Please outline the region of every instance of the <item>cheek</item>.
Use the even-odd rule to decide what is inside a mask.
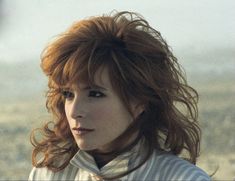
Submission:
[[[70,112],[69,105],[68,107],[65,103],[64,107],[65,115],[69,122],[70,118],[69,113]]]
[[[67,116],[70,111],[70,107],[68,103],[65,101],[64,104],[64,109],[66,116]]]
[[[114,116],[113,109],[111,107],[113,106],[102,105],[98,105],[100,106],[93,106],[93,108],[91,108],[90,115],[94,120],[108,120],[104,118],[108,118],[112,116],[113,114]]]
[[[94,120],[95,124],[97,123],[99,127],[108,128],[116,127],[123,128],[121,127],[126,128],[130,123],[133,120],[130,114],[122,107],[118,106],[114,104],[106,104],[102,105],[93,107],[92,111],[92,115],[90,115],[91,120]]]
[[[74,127],[75,123],[74,119],[72,118],[70,114],[71,112],[71,107],[70,106],[65,104],[64,109],[65,115],[67,122],[67,123],[70,127]]]

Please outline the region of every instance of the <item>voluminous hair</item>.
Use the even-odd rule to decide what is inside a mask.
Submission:
[[[37,167],[46,167],[55,172],[63,169],[68,165],[70,160],[79,149],[71,133],[65,113],[64,106],[65,101],[61,93],[64,86],[80,81],[85,81],[90,84],[94,84],[94,75],[98,69],[104,66],[108,68],[110,78],[113,88],[117,93],[127,109],[131,112],[130,103],[133,100],[138,100],[139,104],[144,105],[144,110],[127,130],[114,141],[112,154],[115,153],[119,154],[129,149],[130,147],[120,149],[123,142],[127,136],[132,134],[138,130],[139,134],[135,143],[141,138],[145,138],[148,148],[148,154],[140,165],[134,169],[138,169],[149,157],[155,149],[164,151],[168,151],[176,155],[182,155],[184,152],[184,158],[195,164],[200,151],[200,130],[197,120],[198,108],[197,110],[198,95],[196,91],[191,87],[187,83],[183,69],[167,44],[158,31],[151,27],[148,23],[141,15],[131,12],[116,12],[114,14],[88,18],[74,23],[69,29],[60,35],[48,45],[42,54],[41,68],[48,77],[47,108],[53,115],[53,120],[47,123],[44,127],[34,130],[31,135],[31,141],[34,147],[32,158],[33,165]],[[37,139],[35,131],[39,130],[42,136],[40,140]],[[122,176],[129,173],[130,171],[121,175]],[[39,161],[37,157],[42,156]]]

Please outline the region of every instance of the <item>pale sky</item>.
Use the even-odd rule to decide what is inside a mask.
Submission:
[[[183,53],[187,54],[205,52],[217,51],[221,51],[225,50],[231,53],[235,48],[235,0],[142,0],[129,0],[123,1],[119,0],[99,0],[97,1],[87,0],[6,0],[0,0],[0,62],[14,62],[28,60],[33,60],[38,61],[41,52],[49,40],[69,27],[73,22],[86,17],[108,13],[115,9],[119,11],[124,10],[139,12],[155,29],[159,30],[168,43],[178,54]]]

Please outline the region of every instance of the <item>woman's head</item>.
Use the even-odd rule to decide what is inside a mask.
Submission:
[[[105,153],[112,151],[113,147],[113,141],[119,137],[129,126],[133,122],[134,118],[119,97],[111,84],[110,78],[107,67],[98,69],[94,76],[94,83],[91,85],[86,82],[75,81],[73,84],[63,88],[62,92],[64,99],[64,106],[66,117],[66,123],[68,121],[72,134],[79,148],[79,149],[91,151],[92,150],[96,150],[100,152]],[[132,103],[132,113],[136,115],[140,114],[141,108],[139,108]],[[129,139],[125,138],[125,140],[130,142],[135,138]]]
[[[55,116],[55,128],[53,132],[60,142],[68,140],[74,145],[73,137],[68,122],[69,111],[66,112],[66,101],[64,97],[68,95],[67,88],[78,87],[72,89],[73,96],[79,95],[78,86],[82,84],[92,88],[98,84],[97,77],[102,77],[101,69],[110,84],[109,85],[119,102],[113,102],[122,106],[131,116],[133,121],[125,125],[126,130],[113,140],[113,148],[116,149],[129,137],[138,132],[138,138],[145,137],[151,149],[155,148],[172,151],[175,154],[180,154],[185,148],[189,153],[189,157],[193,163],[198,155],[199,131],[200,131],[196,123],[197,115],[197,94],[194,89],[187,85],[177,60],[173,55],[168,46],[161,36],[159,32],[152,28],[147,21],[135,13],[123,12],[108,16],[92,17],[88,19],[77,22],[48,46],[42,54],[42,62],[41,66],[44,72],[49,77],[49,89],[47,103],[47,107]],[[94,129],[92,123],[89,123],[88,128]],[[83,112],[80,116],[84,116],[86,111],[84,107]],[[123,115],[114,115],[119,118]]]

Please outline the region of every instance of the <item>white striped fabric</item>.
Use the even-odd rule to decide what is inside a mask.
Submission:
[[[46,168],[33,168],[30,174],[29,179],[30,181],[55,180],[60,181],[58,180],[85,181],[93,181],[100,180],[99,175],[103,175],[107,177],[113,176],[121,173],[126,171],[134,166],[140,162],[143,155],[143,144],[138,144],[133,150],[117,157],[106,165],[100,169],[96,165],[94,160],[92,156],[85,152],[80,150],[71,160],[69,165],[63,170],[59,172],[54,173]],[[157,151],[155,151],[147,162],[138,169],[123,177],[119,179],[120,181],[135,180],[143,180],[147,181],[149,180],[170,181],[174,180],[181,181],[206,181],[211,180],[209,176],[203,171],[199,168],[189,162],[169,153],[160,153]]]

